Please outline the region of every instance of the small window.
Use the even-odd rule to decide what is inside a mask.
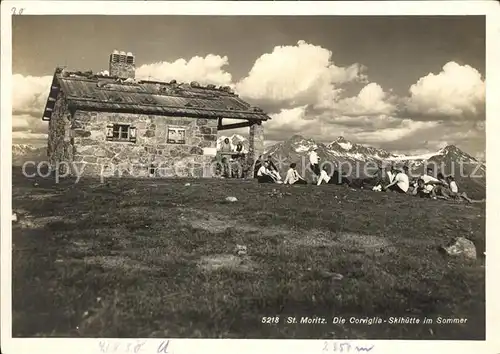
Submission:
[[[185,129],[181,128],[168,128],[167,141],[167,143],[172,144],[184,144],[186,143],[185,138]]]
[[[106,137],[108,141],[136,142],[136,128],[129,125],[123,124],[113,124],[107,126],[107,135]]]

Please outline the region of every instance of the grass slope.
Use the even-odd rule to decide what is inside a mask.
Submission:
[[[67,181],[57,184],[50,180],[40,180],[35,188],[32,181],[15,173],[13,177],[13,208],[32,216],[13,226],[13,336],[277,338],[340,338],[485,339],[485,271],[480,261],[470,263],[442,256],[435,248],[457,235],[473,239],[481,255],[484,250],[485,220],[484,205],[456,204],[333,186],[290,186],[258,185],[254,181],[220,180],[111,180],[105,185],[93,180]],[[380,324],[376,325],[284,324],[286,316],[332,317],[413,316],[420,318],[455,317],[468,318],[465,325]],[[232,257],[236,243],[248,246],[248,257],[241,265]],[[280,324],[261,324],[262,316],[280,316]],[[226,267],[210,271],[215,254]],[[237,203],[224,203],[225,196],[237,196]],[[281,196],[269,195],[273,188],[286,193]],[[331,273],[343,274],[343,279],[335,280]]]

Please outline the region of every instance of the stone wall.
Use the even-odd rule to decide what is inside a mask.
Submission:
[[[74,159],[72,158],[73,148],[71,140],[70,125],[70,121],[71,117],[70,113],[67,109],[66,100],[64,95],[61,91],[57,97],[49,124],[48,135],[48,142],[47,151],[48,161],[53,169],[57,167],[62,168],[66,168],[68,165],[58,163],[62,162],[70,162]]]
[[[262,155],[264,151],[264,128],[262,124],[252,124],[249,129],[249,158],[248,165],[252,166],[260,155]]]
[[[85,175],[114,175],[149,176],[151,164],[155,165],[155,174],[160,177],[211,177],[211,163],[214,157],[204,154],[204,148],[216,148],[217,132],[217,120],[135,114],[77,111],[73,118],[71,133],[74,146],[74,166]],[[113,124],[129,124],[136,128],[136,142],[115,142],[106,140],[106,126]],[[167,144],[167,131],[169,127],[186,128],[186,144]]]

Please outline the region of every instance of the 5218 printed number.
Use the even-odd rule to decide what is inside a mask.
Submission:
[[[262,317],[261,322],[265,324],[276,324],[280,322],[280,317],[276,316],[277,317]]]

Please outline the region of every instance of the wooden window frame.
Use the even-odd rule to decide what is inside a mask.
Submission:
[[[108,141],[119,142],[123,142],[136,143],[136,128],[129,124],[117,123],[112,124],[108,124],[107,128],[106,139]]]
[[[186,144],[186,128],[182,127],[168,127],[167,130],[167,143],[170,144]],[[178,134],[181,132],[183,133],[182,137],[184,138],[182,139],[172,139],[170,135],[172,130],[173,131],[175,131],[177,135]]]

